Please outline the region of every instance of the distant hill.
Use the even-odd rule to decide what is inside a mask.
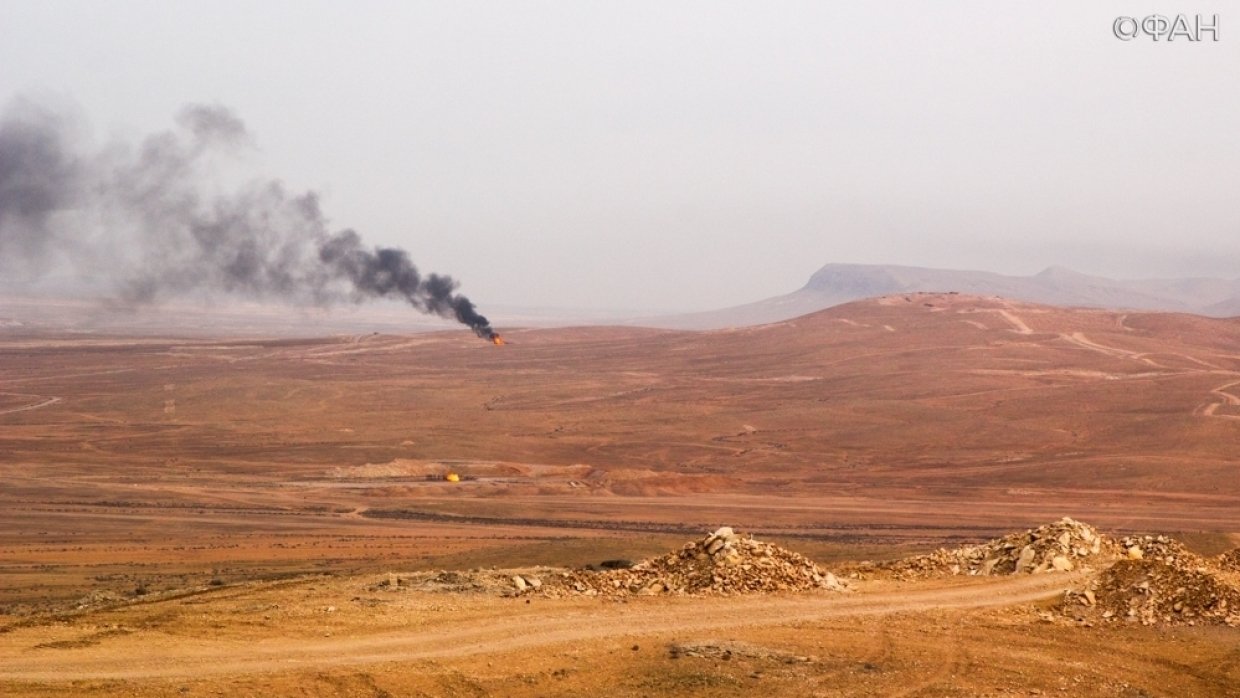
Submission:
[[[870,297],[909,292],[955,292],[983,296],[999,296],[1010,299],[1061,306],[1184,312],[1217,317],[1240,316],[1240,279],[1231,280],[1207,278],[1122,280],[1091,276],[1060,267],[1051,267],[1033,276],[1011,276],[990,272],[924,268],[888,265],[829,264],[817,271],[801,289],[785,295],[720,310],[643,319],[634,324],[681,329],[709,329],[754,325],[785,320],[837,305]]]

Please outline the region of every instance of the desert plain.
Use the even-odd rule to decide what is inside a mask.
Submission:
[[[1222,623],[1090,622],[1061,612],[1065,590],[1087,586],[1104,564],[1033,574],[900,576],[865,565],[974,544],[1071,517],[1111,537],[1169,535],[1204,559],[1240,546],[1240,319],[1066,308],[944,293],[896,295],[851,303],[774,325],[696,332],[623,327],[511,330],[498,347],[462,331],[293,338],[219,336],[189,331],[133,336],[4,329],[0,344],[0,695],[654,696],[659,695],[917,696],[1032,695],[1179,696],[1240,695],[1240,629]],[[845,582],[846,591],[611,595],[514,593],[504,579],[662,555],[723,526],[799,553]],[[443,576],[500,583],[411,587],[390,581]]]

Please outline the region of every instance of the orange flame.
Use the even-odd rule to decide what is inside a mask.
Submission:
[[[505,345],[506,343],[500,334],[496,333],[492,333],[490,336],[490,340],[493,344],[498,345]]]

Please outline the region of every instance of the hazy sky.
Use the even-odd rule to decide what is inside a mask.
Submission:
[[[279,177],[294,189],[318,189],[333,226],[356,228],[368,241],[405,246],[420,267],[453,275],[484,311],[488,304],[664,310],[712,309],[791,291],[826,262],[889,263],[1031,273],[1055,264],[1114,277],[1240,274],[1240,5],[1136,2],[531,2],[64,2],[0,0],[0,105],[21,94],[72,106],[103,141],[165,129],[185,102],[225,104],[244,120],[260,146],[244,163],[253,173]],[[1119,42],[1110,31],[1116,16],[1154,13],[1220,14],[1219,42]]]

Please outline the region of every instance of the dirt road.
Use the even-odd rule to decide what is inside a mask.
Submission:
[[[1040,575],[961,585],[925,584],[894,590],[827,595],[761,596],[722,598],[644,598],[625,605],[591,599],[538,599],[531,606],[509,599],[481,614],[467,611],[448,622],[404,628],[381,615],[340,636],[294,639],[297,633],[284,633],[275,628],[258,640],[235,636],[228,627],[210,638],[176,638],[159,629],[139,628],[131,631],[49,643],[37,629],[22,629],[0,635],[0,681],[63,681],[111,679],[162,679],[266,673],[311,666],[317,669],[423,659],[443,659],[498,654],[610,639],[763,627],[827,619],[950,610],[967,610],[1019,605],[1055,597],[1082,577],[1078,575]],[[170,602],[144,605],[143,613],[162,618],[172,614],[199,614],[207,609]],[[454,598],[453,603],[468,604],[470,600]]]

